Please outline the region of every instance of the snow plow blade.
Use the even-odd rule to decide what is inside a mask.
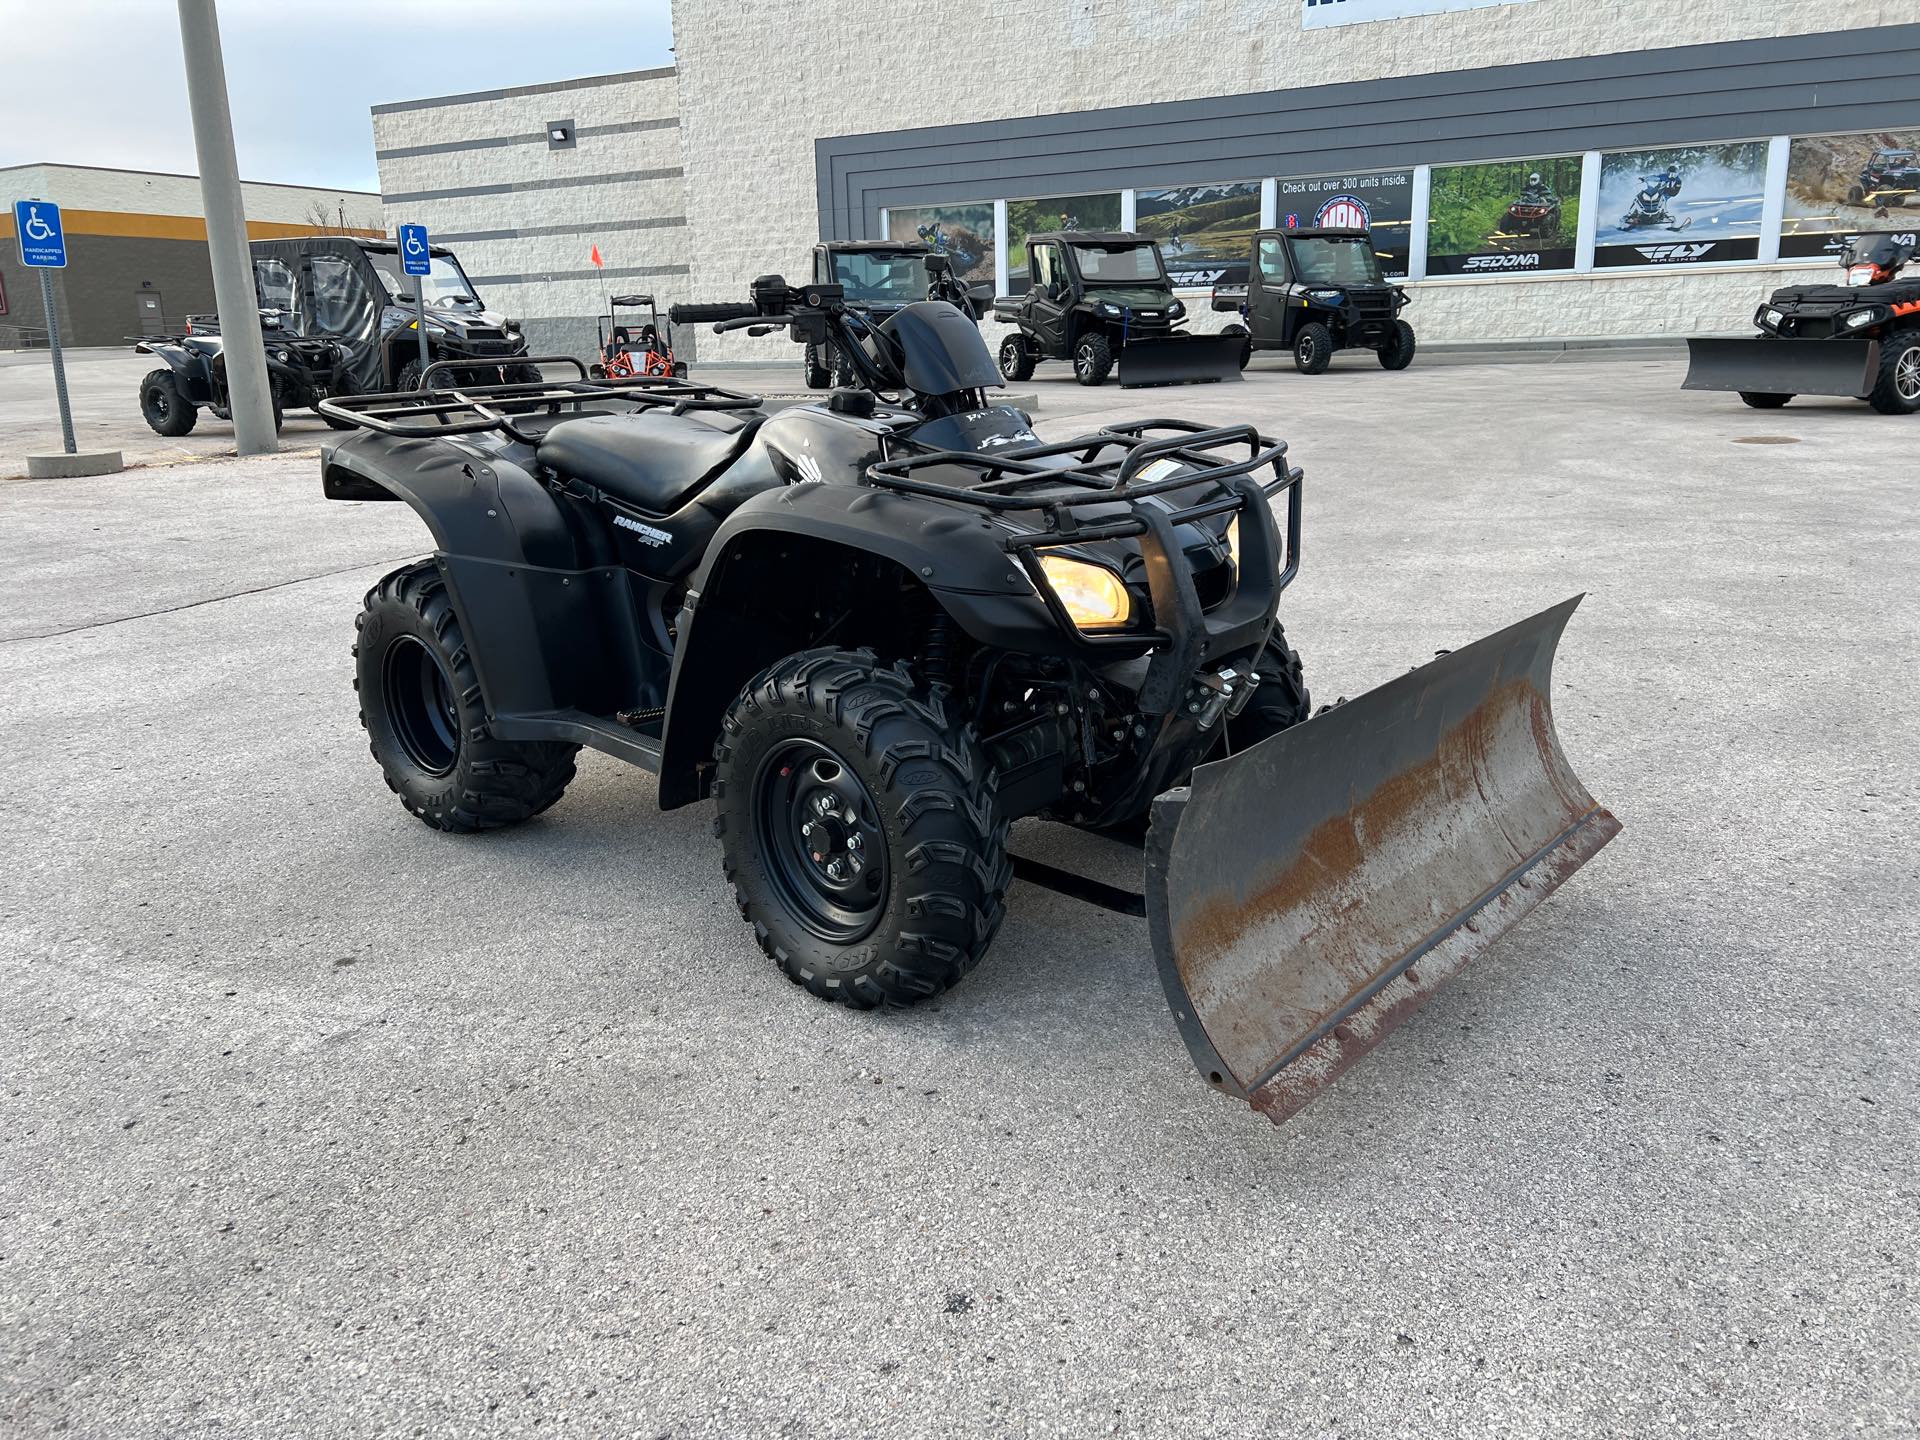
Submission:
[[[1879,369],[1879,343],[1874,340],[1770,338],[1723,339],[1698,337],[1689,339],[1689,368],[1682,389],[1799,395],[1826,395],[1862,398],[1870,393]]]
[[[1553,656],[1577,596],[1219,762],[1196,767],[1190,785],[1156,797],[1146,853],[1146,907],[1158,969],[1184,1039],[1203,1077],[1282,1124],[1424,1004],[1432,991],[1515,924],[1620,831],[1619,821],[1594,801],[1571,770],[1553,733],[1548,693]]]
[[[1239,361],[1245,337],[1228,335],[1181,335],[1134,341],[1122,345],[1118,355],[1118,381],[1124,389],[1242,379]]]

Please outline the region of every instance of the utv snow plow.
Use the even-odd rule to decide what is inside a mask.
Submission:
[[[1118,350],[1118,382],[1122,388],[1132,388],[1214,382],[1242,379],[1240,361],[1244,338],[1236,334],[1174,334],[1156,338],[1128,341]]]
[[[1876,340],[1802,339],[1761,336],[1749,338],[1689,338],[1689,366],[1683,389],[1767,395],[1824,395],[1864,398],[1873,390],[1880,366],[1880,345]]]
[[[1618,832],[1620,824],[1587,793],[1567,763],[1554,735],[1549,704],[1550,670],[1557,642],[1580,597],[1575,597],[1255,745],[1235,757],[1195,768],[1191,784],[1156,798],[1147,848],[1147,911],[1158,968],[1181,1032],[1203,1077],[1283,1123],[1423,1004],[1433,990],[1514,925]]]

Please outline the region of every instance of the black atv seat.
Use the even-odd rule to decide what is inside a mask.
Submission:
[[[765,416],[756,414],[743,417],[721,414],[676,416],[655,410],[630,414],[604,415],[565,421],[553,427],[538,441],[536,460],[565,476],[577,478],[645,511],[663,516],[678,508],[744,450]]]

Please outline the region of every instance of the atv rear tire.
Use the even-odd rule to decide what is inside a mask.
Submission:
[[[389,574],[367,593],[354,647],[360,719],[387,782],[408,811],[436,830],[467,833],[511,825],[535,816],[556,802],[574,775],[577,745],[558,742],[510,742],[491,735],[473,662],[435,561],[423,561]]]
[[[140,400],[143,417],[155,433],[172,439],[191,433],[197,422],[197,409],[180,390],[177,378],[172,370],[163,368],[148,373],[141,383]]]
[[[1795,397],[1791,394],[1760,392],[1737,392],[1743,403],[1752,408],[1759,409],[1773,409],[1783,407]]]
[[[1288,645],[1282,626],[1277,623],[1255,669],[1262,679],[1242,713],[1226,722],[1229,748],[1235,754],[1312,716],[1310,694],[1303,677],[1303,666],[1298,652]]]
[[[764,952],[793,980],[817,996],[859,1008],[910,1005],[940,993],[968,973],[984,954],[1004,918],[1004,895],[1011,878],[1006,821],[998,815],[994,774],[971,728],[903,665],[883,667],[871,653],[818,648],[782,659],[751,681],[728,709],[716,749],[715,826],[736,900]]]
[[[1237,324],[1228,324],[1222,328],[1222,335],[1242,337],[1243,341],[1238,358],[1239,369],[1243,371],[1247,369],[1253,354],[1253,350],[1250,331],[1245,326]]]
[[[1073,363],[1076,381],[1085,386],[1098,386],[1104,382],[1113,367],[1112,349],[1105,335],[1097,331],[1085,333],[1075,346]]]
[[[825,389],[831,386],[833,378],[832,368],[825,347],[809,343],[805,348],[803,366],[805,384],[811,389]]]
[[[540,367],[530,364],[516,364],[501,367],[503,383],[529,385],[544,385],[545,377]]]
[[[1320,322],[1310,322],[1297,331],[1293,347],[1295,364],[1299,373],[1311,375],[1322,373],[1328,368],[1334,348],[1330,331]]]
[[[1377,352],[1379,362],[1384,369],[1391,371],[1405,370],[1412,362],[1416,348],[1415,332],[1407,321],[1395,319],[1394,324],[1394,337],[1387,345]]]
[[[1883,414],[1910,414],[1920,411],[1920,329],[1902,329],[1882,339],[1879,375],[1868,399],[1873,408]]]
[[[1011,383],[1020,383],[1030,380],[1034,372],[1036,361],[1031,349],[1023,335],[1016,334],[1009,336],[1003,341],[998,354],[998,368],[1004,379]]]

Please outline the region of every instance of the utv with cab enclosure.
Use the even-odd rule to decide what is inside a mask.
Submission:
[[[946,300],[975,318],[980,312],[980,299],[954,275],[948,257],[923,244],[907,242],[826,242],[813,247],[812,277],[815,284],[840,286],[847,309],[875,326],[908,305],[929,300]],[[855,374],[842,363],[836,364],[830,345],[807,344],[804,354],[804,375],[809,389],[824,389],[835,383],[855,384]]]
[[[1063,231],[1034,234],[1027,239],[1030,287],[1023,295],[995,299],[993,317],[1019,328],[1003,341],[999,354],[999,373],[1010,383],[1028,380],[1039,360],[1070,359],[1076,381],[1090,387],[1103,383],[1118,361],[1120,385],[1130,387],[1239,379],[1238,346],[1217,335],[1191,335],[1179,329],[1187,313],[1184,303],[1174,296],[1158,245],[1149,237],[1131,232]]]
[[[998,932],[1015,874],[1145,918],[1178,1026],[1203,1076],[1279,1120],[1291,1115],[1612,837],[1618,824],[1581,789],[1554,740],[1546,685],[1571,600],[1311,718],[1299,660],[1275,620],[1279,598],[1300,567],[1302,471],[1254,427],[1150,419],[1042,443],[1022,412],[987,400],[999,378],[975,322],[946,302],[912,303],[875,325],[829,284],[796,289],[769,275],[744,303],[673,306],[671,317],[831,346],[862,387],[768,416],[755,397],[668,377],[445,389],[323,402],[363,431],[323,452],[328,497],[408,502],[432,530],[435,554],[377,583],[358,618],[355,669],[361,719],[387,784],[428,827],[462,833],[524,822],[560,800],[583,743],[656,773],[663,809],[712,798],[724,872],[755,941],[788,977],[817,996],[859,1007],[911,1004],[940,993],[974,968]],[[1145,895],[1015,860],[1008,823],[1024,815],[1146,833]]]
[[[1242,365],[1258,350],[1290,350],[1300,374],[1324,373],[1336,351],[1349,348],[1373,349],[1384,369],[1401,371],[1411,363],[1415,352],[1414,330],[1398,316],[1409,300],[1405,290],[1384,279],[1368,230],[1357,228],[1305,227],[1256,232],[1247,286],[1215,288],[1213,309],[1241,313],[1247,323],[1227,327],[1242,340]]]

